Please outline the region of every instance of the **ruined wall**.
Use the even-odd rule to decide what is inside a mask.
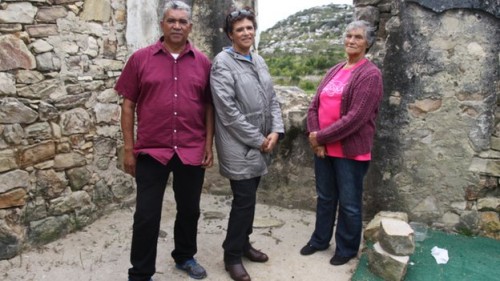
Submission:
[[[364,17],[378,25],[378,43],[374,51],[375,60],[383,67],[385,94],[381,107],[372,165],[367,181],[365,213],[368,218],[380,210],[395,210],[408,212],[411,220],[423,221],[437,227],[456,230],[468,234],[482,234],[500,239],[500,227],[498,216],[500,209],[500,190],[498,186],[500,167],[499,125],[497,103],[499,88],[500,16],[498,1],[446,1],[446,6],[433,1],[418,0],[396,1],[380,1],[356,0],[356,17]]]
[[[50,1],[1,1],[0,6],[0,259],[13,257],[27,244],[43,244],[89,224],[107,209],[115,206],[133,192],[132,181],[117,168],[117,149],[120,137],[119,126],[120,108],[117,97],[112,88],[122,68],[127,52],[124,35],[126,24],[126,7],[124,1],[95,1],[54,0]]]
[[[355,18],[367,20],[376,26],[378,39],[368,55],[383,71],[385,93],[378,119],[378,127],[370,170],[366,179],[364,211],[365,219],[370,220],[376,212],[387,210],[407,212],[411,220],[425,222],[434,227],[469,234],[478,234],[500,239],[500,190],[498,186],[500,175],[500,112],[498,108],[500,35],[500,1],[447,1],[443,1],[355,0]],[[314,178],[312,156],[305,135],[305,121],[308,99],[300,97],[296,90],[277,87],[277,92],[282,104],[287,132],[285,139],[281,142],[269,174],[264,177],[259,192],[259,201],[288,207],[315,209]]]
[[[120,111],[120,100],[112,88],[129,54],[138,47],[158,39],[159,29],[158,20],[165,0],[152,1],[124,0],[62,0],[32,1],[0,0],[0,259],[12,258],[26,246],[44,244],[91,223],[105,212],[134,201],[133,179],[120,170],[121,134],[119,125]],[[212,56],[226,40],[215,24],[223,22],[222,7],[252,5],[253,1],[185,1],[192,5],[196,25],[193,37],[196,45]],[[133,23],[127,24],[127,16]]]
[[[129,53],[139,45],[155,38],[154,32],[139,32],[158,29],[153,23],[142,25],[139,31],[127,33],[128,18],[148,18],[159,11],[164,0],[146,1],[153,6],[137,5],[137,0],[61,0],[33,1],[0,0],[0,259],[12,258],[25,246],[43,244],[89,224],[105,212],[133,200],[133,180],[119,169],[121,145],[119,126],[120,101],[112,89]],[[356,16],[377,24],[379,40],[373,50],[373,59],[382,67],[385,80],[385,94],[380,115],[372,165],[367,180],[365,212],[367,218],[381,210],[407,211],[412,220],[421,220],[437,226],[498,237],[500,138],[497,102],[499,70],[499,1],[451,1],[434,8],[434,1],[356,0]],[[314,208],[314,188],[311,155],[304,134],[304,115],[309,99],[286,89],[277,89],[288,107],[285,113],[288,132],[277,153],[275,164],[261,187],[260,200],[285,206]],[[196,45],[212,56],[228,43],[218,26],[224,21],[225,7],[255,5],[257,1],[190,1],[196,22],[192,38]],[[207,189],[213,191],[226,185],[227,181],[216,177],[217,169],[208,172]]]
[[[192,15],[194,24],[190,38],[194,45],[211,57],[215,56],[223,47],[231,44],[222,30],[226,13],[234,8],[251,7],[256,7],[258,0],[206,0],[200,1],[188,0],[183,1],[192,7]],[[161,31],[158,23],[161,19],[163,7],[167,0],[146,1],[134,0],[122,0],[127,2],[127,20],[126,43],[130,50],[134,50],[148,45],[156,41],[161,34]]]

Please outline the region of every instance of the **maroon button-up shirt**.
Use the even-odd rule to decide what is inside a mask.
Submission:
[[[137,122],[137,136],[134,148],[134,154],[147,153],[165,165],[172,157],[176,153],[185,165],[201,165],[204,155],[206,134],[205,117],[206,103],[212,103],[209,82],[209,76],[211,64],[207,57],[188,43],[184,51],[175,59],[162,45],[163,37],[158,42],[135,52],[128,60],[115,86],[115,90],[125,98],[130,100],[136,104]]]

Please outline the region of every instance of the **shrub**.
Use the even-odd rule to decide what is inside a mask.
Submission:
[[[272,54],[267,54],[263,55],[269,68],[270,72],[273,77],[280,77],[275,82],[282,85],[292,85],[297,86],[307,92],[314,91],[317,86],[318,82],[307,81],[303,77],[312,75],[317,76],[323,76],[327,70],[340,61],[344,60],[344,52],[342,46],[330,46],[326,49],[318,46],[309,46],[311,52],[307,54],[299,54],[287,53],[281,50],[277,50]]]

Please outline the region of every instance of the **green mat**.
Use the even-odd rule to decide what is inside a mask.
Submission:
[[[482,237],[470,237],[429,230],[427,233],[427,238],[421,242],[417,242],[415,252],[410,258],[410,262],[404,281],[500,281],[500,241]],[[363,253],[356,271],[351,280],[354,281],[384,281],[369,271],[368,266],[368,259],[366,253]],[[431,254],[431,249],[435,246],[448,250],[449,260],[447,264],[437,264],[435,259]]]

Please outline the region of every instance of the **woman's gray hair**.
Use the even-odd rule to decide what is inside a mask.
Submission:
[[[366,51],[368,52],[368,51],[373,44],[376,38],[375,32],[376,28],[371,25],[368,21],[362,20],[357,20],[348,24],[345,29],[343,36],[345,39],[346,33],[354,29],[358,29],[359,28],[364,30],[365,32],[365,37],[368,46]]]
[[[163,18],[169,10],[181,10],[185,11],[188,15],[188,19],[190,20],[192,19],[191,8],[191,7],[184,2],[182,1],[170,1],[166,3],[163,10]]]

